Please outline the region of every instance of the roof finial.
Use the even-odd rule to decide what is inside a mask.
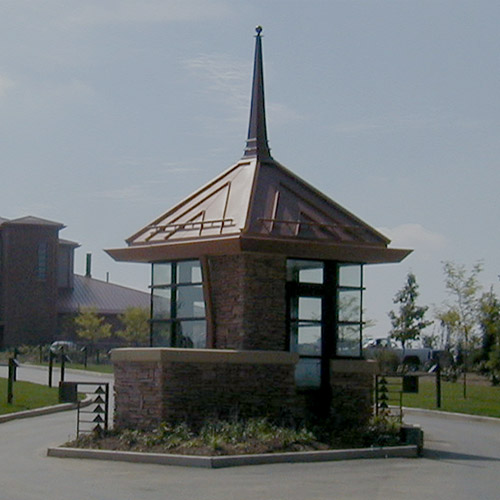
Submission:
[[[245,147],[244,157],[255,157],[262,160],[271,158],[270,150],[268,144],[265,111],[262,52],[261,26],[257,26],[255,30],[257,34],[256,39],[254,67],[251,104],[249,125],[246,148]]]

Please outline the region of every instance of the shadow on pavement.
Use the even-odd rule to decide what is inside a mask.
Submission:
[[[449,460],[472,461],[500,461],[500,457],[493,457],[485,456],[454,452],[438,450],[428,449],[424,449],[422,456],[425,458],[436,460]]]

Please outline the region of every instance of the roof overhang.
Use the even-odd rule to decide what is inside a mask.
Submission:
[[[316,240],[281,239],[236,235],[230,237],[222,238],[190,240],[182,242],[148,245],[133,245],[125,248],[105,250],[114,260],[128,262],[152,262],[198,258],[202,256],[213,255],[229,255],[248,252],[283,255],[290,258],[296,258],[330,260],[371,264],[382,263],[396,263],[401,261],[410,254],[413,250],[389,248],[384,246],[366,245],[336,244],[329,242],[320,242]]]

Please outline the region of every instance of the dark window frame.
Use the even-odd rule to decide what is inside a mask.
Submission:
[[[321,326],[321,351],[319,355],[299,354],[300,358],[311,359],[318,359],[320,363],[320,386],[329,385],[330,369],[330,360],[335,359],[362,359],[363,316],[362,312],[364,287],[363,280],[363,263],[334,261],[313,259],[287,259],[287,267],[289,262],[303,262],[320,263],[323,267],[323,278],[322,283],[314,283],[300,282],[297,274],[290,281],[288,269],[286,287],[287,349],[292,349],[292,338],[294,325],[300,325],[300,318],[292,318],[292,309],[297,306],[300,297],[312,297],[321,298],[322,304],[322,316],[319,322]],[[340,321],[339,316],[339,294],[344,291],[358,291],[360,295],[359,308],[359,321]],[[343,326],[359,326],[359,355],[339,355],[339,328]],[[344,266],[352,266],[360,267],[360,286],[340,285],[340,269]]]
[[[178,301],[179,289],[187,287],[201,286],[203,291],[204,283],[202,262],[198,259],[184,259],[186,260],[165,261],[153,262],[151,269],[151,278],[150,333],[150,345],[152,348],[155,344],[155,327],[165,325],[170,327],[170,338],[169,347],[191,347],[186,345],[187,339],[183,342],[181,336],[181,324],[187,322],[202,322],[207,323],[206,304],[205,305],[205,314],[202,316],[178,316]],[[155,290],[170,290],[170,318],[154,318],[154,304]],[[201,273],[201,281],[186,281],[178,282],[179,269],[179,265],[188,262],[198,263]],[[155,284],[155,265],[170,265],[170,283],[165,283]]]

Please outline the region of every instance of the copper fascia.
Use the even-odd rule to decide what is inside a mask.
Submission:
[[[201,240],[192,240],[176,243],[149,245],[139,245],[118,249],[109,249],[105,251],[116,261],[141,262],[152,262],[198,258],[208,255],[232,255],[244,252],[251,252],[283,255],[289,258],[320,259],[371,264],[380,263],[396,263],[401,261],[413,251],[413,250],[389,248],[384,246],[364,245],[340,244],[310,240],[285,239],[267,238],[247,235]]]

